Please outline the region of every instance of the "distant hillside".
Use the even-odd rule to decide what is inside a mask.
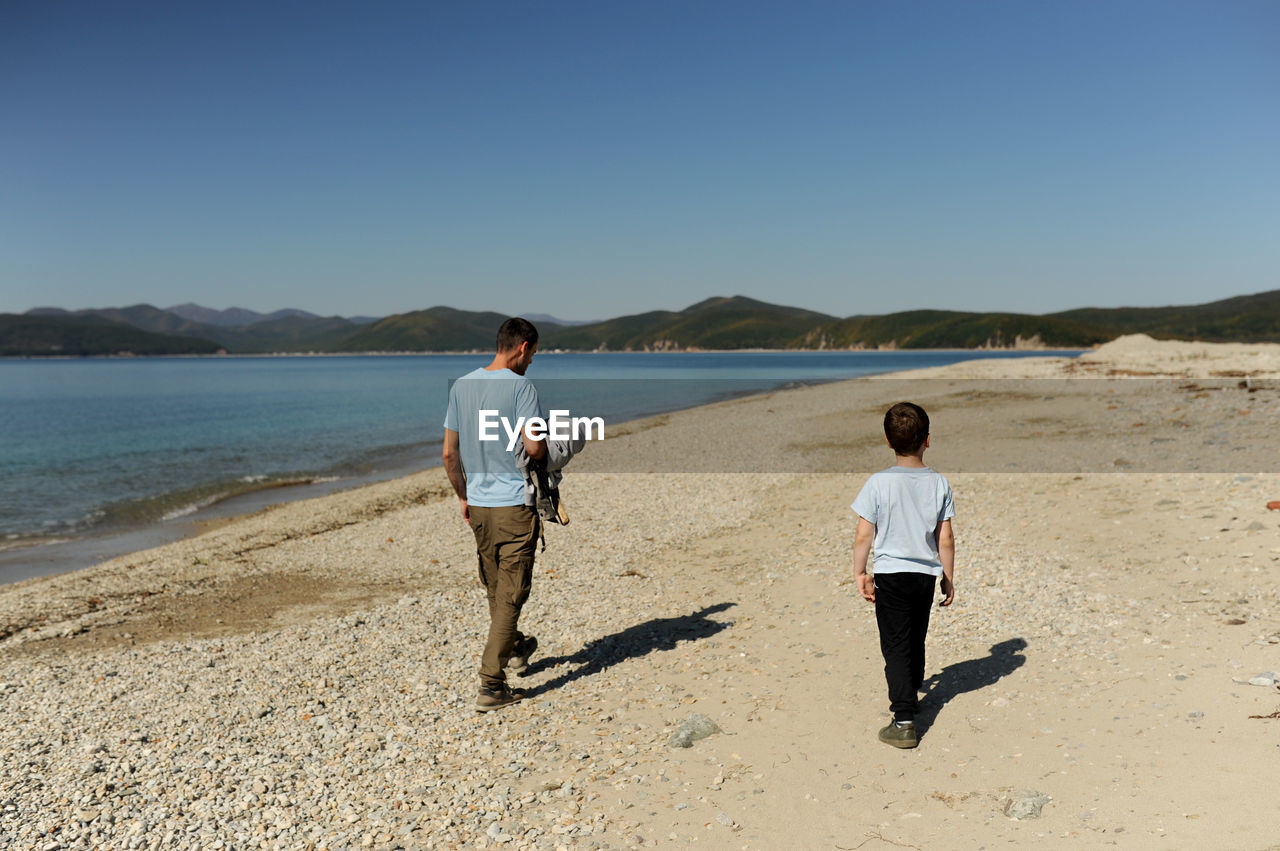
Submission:
[[[507,316],[499,313],[462,311],[442,306],[438,306],[423,310],[390,316],[359,329],[336,342],[331,350],[353,352],[386,351],[430,352],[480,350],[490,351],[494,348],[497,330]]]
[[[348,351],[340,346],[344,339],[360,328],[357,324],[341,317],[325,317],[293,315],[256,322],[244,327],[222,329],[216,338],[223,342],[231,352],[240,353],[321,352]]]
[[[25,315],[76,318],[99,318],[128,325],[151,333],[172,335],[204,337],[208,339],[216,339],[213,335],[219,332],[219,327],[189,320],[147,304],[139,304],[121,308],[104,308],[67,311],[55,308],[35,308]]]
[[[539,328],[540,332],[543,325],[570,326],[578,326],[592,324],[598,320],[564,320],[549,314],[541,313],[524,313],[518,315],[532,322]]]
[[[1117,334],[1144,333],[1157,338],[1195,340],[1214,342],[1280,342],[1280,289],[1261,293],[1234,297],[1202,305],[1147,308],[1087,308],[1056,313],[1051,316],[1094,326],[1104,326],[1114,329]]]
[[[854,317],[825,324],[794,340],[792,346],[798,348],[899,348],[912,349],[935,348],[1005,348],[1021,346],[1033,347],[1080,348],[1109,341],[1120,334],[1111,329],[1066,319],[1022,314],[956,312],[952,311],[918,310],[878,316]]]
[[[232,307],[225,310],[218,310],[191,303],[168,307],[165,311],[194,322],[222,327],[244,327],[255,323],[289,318],[318,319],[317,315],[309,312],[295,309],[285,309],[266,314],[238,307]]]
[[[678,312],[655,311],[569,328],[551,328],[542,334],[542,348],[630,350],[782,348],[822,323],[832,321],[835,317],[802,309],[771,304],[740,296],[710,298]]]
[[[558,325],[553,317],[537,313],[542,349],[637,351],[704,349],[790,348],[794,349],[1051,347],[1086,348],[1128,333],[1145,333],[1154,337],[1212,341],[1280,342],[1280,289],[1200,305],[1151,308],[1088,308],[1045,315],[924,310],[843,318],[738,296],[710,298],[679,311],[660,310],[578,325]],[[234,353],[407,351],[411,352],[490,351],[505,314],[456,310],[443,306],[391,316],[364,324],[340,317],[320,317],[296,309],[236,327],[226,324],[253,312],[235,309],[202,313],[198,305],[179,305],[190,317],[205,316],[225,324],[203,322],[147,305],[68,312],[57,308],[37,308],[18,318],[33,320],[20,328],[9,315],[9,328],[17,329],[13,352],[100,353],[127,350],[143,353],[210,351],[219,345]],[[121,329],[147,332],[147,337],[121,337]]]
[[[323,318],[300,311],[289,310],[277,312],[283,315],[273,319],[263,319],[248,325],[236,327],[198,322],[148,304],[140,304],[122,308],[89,309],[70,312],[54,308],[38,308],[27,312],[28,316],[103,319],[132,326],[151,333],[211,340],[233,353],[240,354],[288,352],[331,352],[337,343],[361,326],[340,317]],[[200,311],[187,311],[197,316]]]
[[[76,356],[130,354],[139,355],[182,354],[215,354],[221,347],[218,343],[205,339],[152,333],[99,317],[0,314],[0,356]]]

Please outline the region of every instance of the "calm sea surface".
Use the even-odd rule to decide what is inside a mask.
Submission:
[[[437,463],[449,380],[489,361],[490,356],[428,355],[420,356],[1,360],[0,374],[0,550],[40,539],[80,536],[174,520],[235,495],[270,486],[320,480],[359,481],[390,477]],[[976,357],[974,352],[905,352],[612,354],[538,354],[529,373],[542,389],[544,408],[564,406],[614,422],[795,382],[814,382],[949,363]],[[1013,357],[1077,352],[983,352],[981,357]]]

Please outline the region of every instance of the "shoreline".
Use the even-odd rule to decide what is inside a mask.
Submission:
[[[0,832],[18,845],[119,846],[183,837],[194,843],[328,848],[855,847],[860,843],[913,847],[1271,847],[1274,826],[1239,814],[1267,811],[1279,690],[1249,683],[1280,667],[1279,515],[1266,504],[1280,495],[1280,473],[1252,469],[1271,447],[1280,390],[1228,387],[1203,395],[1186,382],[1117,380],[1054,401],[1007,386],[975,394],[955,366],[926,385],[879,379],[778,391],[652,418],[584,453],[563,485],[572,524],[549,529],[521,626],[539,637],[539,654],[518,682],[530,697],[497,713],[475,713],[475,661],[488,626],[470,535],[440,469],[245,516],[197,537],[75,572],[0,588],[0,758],[15,769],[0,778]],[[957,603],[932,617],[918,749],[899,752],[875,740],[888,714],[874,615],[851,578],[852,519],[847,507],[868,473],[888,465],[878,415],[906,387],[921,394],[936,431],[926,462],[947,474],[956,493]],[[1156,426],[1206,437],[1231,416],[1220,472],[1044,472],[1045,457],[1085,463],[1149,441]],[[725,438],[709,426],[731,416],[767,450],[730,473],[652,473],[619,465],[655,446],[697,460]],[[1142,366],[1144,356],[1111,351],[1083,362],[1076,371],[1100,378]],[[993,443],[1022,468],[959,471],[965,458]],[[1227,361],[1162,355],[1171,378],[1220,369]],[[1280,375],[1280,348],[1259,353],[1235,364],[1269,381]],[[681,748],[672,739],[701,715],[721,731]],[[1044,360],[1001,373],[1010,378],[1053,378]],[[965,374],[991,379],[979,360]]]
[[[98,563],[200,535],[208,522],[225,522],[228,517],[244,516],[270,507],[404,477],[438,467],[438,441],[427,441],[420,445],[431,452],[426,465],[397,465],[386,469],[354,474],[336,469],[330,473],[297,475],[298,481],[274,481],[235,490],[206,503],[203,499],[167,511],[153,519],[84,531],[59,532],[50,540],[34,534],[0,541],[0,585],[31,578],[86,569]],[[153,359],[316,357],[340,357],[348,355],[283,353],[275,355],[162,355],[142,357]],[[612,425],[624,428],[637,421],[717,403],[713,400],[686,407],[659,408]],[[909,370],[885,373],[874,373],[850,379],[834,378],[810,379],[803,383],[811,386],[848,380],[895,375]],[[792,384],[795,379],[779,379],[776,385],[766,390],[751,390],[727,398],[747,398]],[[356,353],[350,356],[433,356],[439,353]],[[916,352],[985,352],[998,354],[1017,350],[936,349]],[[807,352],[819,350],[733,350],[745,354],[761,352]],[[65,360],[91,359],[120,360],[137,359],[95,355],[91,358],[57,358]],[[452,352],[439,354],[474,356],[475,352]],[[1074,356],[1050,355],[1068,359],[1088,351],[1082,349]],[[654,354],[683,354],[687,352],[658,352]],[[263,494],[275,494],[280,498],[272,500]],[[612,351],[592,354],[619,354]]]
[[[0,355],[0,361],[91,360],[205,359],[364,357],[448,356],[492,355],[492,350],[469,350],[415,351],[322,352],[204,353],[71,355]],[[979,353],[1022,352],[1085,352],[1096,350],[1097,346],[1075,347],[1042,346],[1038,347],[1010,346],[981,348],[828,348],[824,349],[796,348],[777,349],[765,348],[723,349],[705,349],[701,348],[640,350],[628,349],[612,350],[556,349],[540,350],[539,355],[570,354],[589,355],[634,354],[671,355],[701,353],[718,354],[753,353],[850,353],[859,352],[874,353],[903,352],[938,353],[968,352]]]
[[[52,576],[84,570],[106,561],[192,538],[274,507],[344,492],[413,475],[439,465],[430,465],[423,468],[401,468],[343,477],[318,477],[314,480],[276,483],[232,494],[205,505],[194,506],[175,516],[166,516],[140,524],[73,536],[56,537],[52,540],[21,538],[0,549],[0,586],[33,578]]]

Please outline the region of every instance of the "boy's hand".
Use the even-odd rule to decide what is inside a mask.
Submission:
[[[875,602],[874,578],[869,574],[864,573],[856,576],[859,591],[867,602]]]
[[[942,607],[949,606],[953,602],[955,591],[953,581],[944,575],[941,580],[940,588],[944,596],[940,604]]]

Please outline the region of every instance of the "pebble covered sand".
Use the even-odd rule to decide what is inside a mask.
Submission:
[[[1021,378],[1173,374],[1179,379],[1057,393],[952,386],[967,376],[997,378],[992,361],[928,375],[788,390],[625,425],[578,460],[563,487],[572,525],[549,528],[521,625],[541,642],[526,676],[513,679],[530,697],[498,712],[476,713],[476,666],[487,623],[470,534],[440,471],[265,510],[183,541],[77,572],[0,586],[0,848],[631,848],[635,847],[786,848],[994,847],[1011,843],[1080,848],[1274,847],[1275,766],[1280,755],[1280,511],[1275,429],[1280,422],[1280,347],[1186,349],[1126,338],[1078,362],[1047,359],[1019,367]],[[873,612],[852,583],[853,498],[868,473],[891,464],[875,413],[910,390],[932,411],[935,449],[925,459],[949,476],[957,498],[957,604],[933,614],[919,749],[898,752],[875,741],[888,713]],[[753,437],[733,445],[713,425],[729,418]]]

